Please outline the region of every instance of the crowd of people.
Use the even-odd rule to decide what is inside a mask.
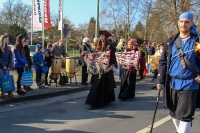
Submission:
[[[178,133],[189,133],[192,123],[193,117],[195,112],[195,108],[200,108],[200,62],[199,57],[200,59],[200,44],[195,42],[199,42],[200,38],[199,34],[196,30],[196,26],[193,21],[193,16],[190,12],[185,12],[179,16],[178,24],[179,28],[179,32],[173,36],[168,39],[165,43],[161,43],[156,46],[156,42],[145,42],[141,44],[138,44],[135,38],[129,40],[127,45],[125,39],[120,39],[119,43],[118,45],[111,43],[114,41],[109,41],[112,35],[108,32],[100,32],[100,37],[96,44],[95,42],[94,52],[99,52],[110,51],[111,57],[110,55],[109,66],[101,76],[97,75],[92,75],[92,86],[86,100],[86,104],[90,105],[90,109],[94,109],[106,106],[111,102],[115,101],[114,93],[115,82],[113,79],[113,71],[113,67],[118,66],[118,76],[121,81],[120,90],[118,97],[121,100],[125,100],[131,98],[135,98],[135,83],[138,70],[141,81],[144,78],[145,72],[153,73],[153,77],[154,85],[152,89],[156,88],[160,91],[163,88],[163,106],[169,109],[172,120],[175,126]],[[130,67],[125,69],[120,66],[124,64],[117,63],[115,58],[116,58],[114,53],[121,52],[133,51],[140,51],[140,55],[139,64],[138,68]],[[151,65],[149,62],[150,56],[155,56],[159,57],[159,66],[157,69],[151,70]],[[81,55],[84,56],[86,52],[91,52],[91,50],[83,49]]]
[[[11,49],[9,45],[9,37],[8,33],[4,33],[6,34],[0,36],[0,48],[1,46],[0,53],[0,84],[2,89],[2,79],[6,76],[10,76],[10,71],[13,66],[17,72],[17,83],[16,87],[17,91],[16,91],[18,95],[23,95],[27,93],[25,92],[32,91],[34,90],[29,86],[23,85],[22,81],[21,80],[24,70],[25,71],[32,73],[33,68],[35,69],[36,73],[36,83],[38,87],[39,88],[43,88],[46,86],[50,86],[48,78],[49,70],[52,64],[52,60],[56,55],[56,57],[61,56],[61,54],[66,57],[68,56],[65,49],[63,44],[63,40],[61,38],[56,44],[52,45],[51,43],[47,44],[47,48],[43,50],[42,44],[37,44],[35,49],[37,50],[35,52],[32,58],[30,55],[30,50],[28,46],[29,44],[29,38],[27,37],[22,36],[21,34],[16,37],[16,43],[15,43],[13,51]],[[15,100],[16,96],[12,93],[14,92],[8,92],[8,97]],[[5,98],[5,93],[1,90],[1,97]],[[42,77],[43,73],[45,76],[44,80],[44,84],[42,84]]]
[[[142,81],[143,80],[146,72],[153,73],[152,81],[156,84],[151,88],[160,90],[163,89],[164,107],[169,108],[172,119],[178,133],[189,133],[195,110],[195,108],[200,108],[200,59],[200,47],[198,42],[200,40],[198,32],[196,30],[196,26],[193,21],[193,15],[187,11],[179,16],[178,24],[179,28],[179,32],[170,38],[164,43],[157,44],[154,42],[145,42],[141,44],[138,44],[137,39],[133,38],[127,41],[122,38],[120,39],[117,45],[112,34],[107,31],[99,31],[99,38],[94,38],[92,46],[90,39],[86,37],[82,41],[83,43],[80,49],[80,64],[82,67],[82,85],[88,85],[88,65],[85,61],[86,55],[89,53],[104,53],[106,56],[106,63],[102,64],[107,68],[97,74],[92,74],[90,82],[91,86],[90,90],[85,102],[86,105],[90,105],[91,110],[107,106],[111,102],[115,102],[115,90],[116,86],[114,76],[114,71],[117,70],[118,77],[121,82],[120,89],[118,96],[119,100],[135,99],[136,79],[138,75]],[[7,34],[0,36],[0,85],[4,76],[8,75],[12,66],[12,60],[14,57],[14,66],[18,73],[17,86],[17,91],[18,95],[23,95],[28,91],[34,90],[29,86],[21,86],[21,79],[23,71],[27,70],[31,71],[33,65],[36,71],[36,83],[39,88],[43,88],[42,79],[41,80],[42,73],[45,73],[45,85],[49,85],[49,81],[47,79],[49,69],[51,65],[51,59],[57,56],[59,57],[63,54],[64,58],[68,56],[63,45],[63,40],[59,40],[55,45],[48,44],[45,54],[41,52],[44,50],[41,44],[37,44],[36,51],[33,56],[33,61],[30,56],[30,50],[28,47],[29,39],[20,35],[17,35],[13,53],[8,45],[9,39],[9,35]],[[123,67],[124,64],[120,64],[116,59],[116,52],[127,52],[133,54],[139,52],[138,66]],[[160,58],[158,68],[152,70],[152,65],[149,61],[152,55]],[[11,91],[7,94],[11,99],[15,99],[15,97]],[[47,66],[48,70],[44,72],[43,67]],[[3,98],[4,94],[2,91],[1,95]]]

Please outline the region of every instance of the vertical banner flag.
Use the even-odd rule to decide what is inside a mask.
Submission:
[[[63,10],[63,1],[61,0],[59,0],[59,13],[58,26],[58,30],[62,30],[62,21],[63,15],[62,17],[63,12],[62,14]]]
[[[41,13],[40,4],[40,0],[32,0],[32,30],[35,31],[42,31],[42,20]]]
[[[44,27],[47,28],[51,28],[51,24],[50,15],[50,0],[44,0]]]

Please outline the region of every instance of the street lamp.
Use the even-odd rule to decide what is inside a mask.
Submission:
[[[96,19],[95,32],[95,38],[98,38],[99,26],[99,0],[97,0],[96,14]]]

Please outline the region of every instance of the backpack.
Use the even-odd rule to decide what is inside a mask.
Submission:
[[[58,84],[61,85],[66,85],[64,84],[68,83],[68,77],[66,73],[67,72],[61,72],[60,76],[57,81]]]

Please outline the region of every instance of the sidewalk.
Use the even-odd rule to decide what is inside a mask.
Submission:
[[[24,95],[18,95],[16,92],[16,90],[13,92],[16,97],[15,101],[7,97],[7,94],[5,94],[6,98],[4,98],[0,97],[0,105],[12,103],[18,102],[31,100],[42,99],[58,96],[63,95],[65,95],[82,91],[89,90],[91,86],[89,83],[88,86],[81,85],[81,76],[76,76],[77,80],[77,84],[76,86],[75,78],[72,78],[72,83],[68,83],[64,85],[57,85],[57,87],[56,88],[56,83],[51,83],[51,86],[46,86],[45,88],[39,89],[34,81],[33,85],[31,86],[33,89],[33,91],[29,91]],[[117,86],[121,85],[120,84],[120,80],[118,80],[118,76],[115,76],[115,81]],[[11,75],[15,75],[17,73],[15,72],[11,72]],[[88,82],[90,81],[91,75],[89,75],[88,78]],[[147,78],[150,76],[152,76],[152,74],[147,74]],[[16,88],[16,85],[15,86]]]
[[[76,86],[75,78],[72,78],[72,83],[68,83],[64,85],[58,85],[58,83],[56,88],[56,83],[51,83],[51,86],[46,86],[45,88],[39,89],[34,81],[32,86],[30,87],[34,90],[33,91],[29,91],[24,95],[17,95],[16,90],[12,93],[16,96],[16,99],[13,100],[7,97],[7,94],[5,94],[6,98],[4,98],[0,97],[0,105],[6,104],[23,101],[32,100],[48,98],[63,95],[65,95],[81,91],[89,90],[91,86],[89,83],[88,86],[81,85],[81,76],[76,76],[77,81],[77,85]],[[116,84],[119,85],[120,83],[116,76],[115,78]],[[14,71],[11,71],[11,75],[13,75],[18,74]],[[90,80],[91,74],[90,76],[89,74],[88,79],[88,83]],[[16,83],[15,86],[16,88]]]

